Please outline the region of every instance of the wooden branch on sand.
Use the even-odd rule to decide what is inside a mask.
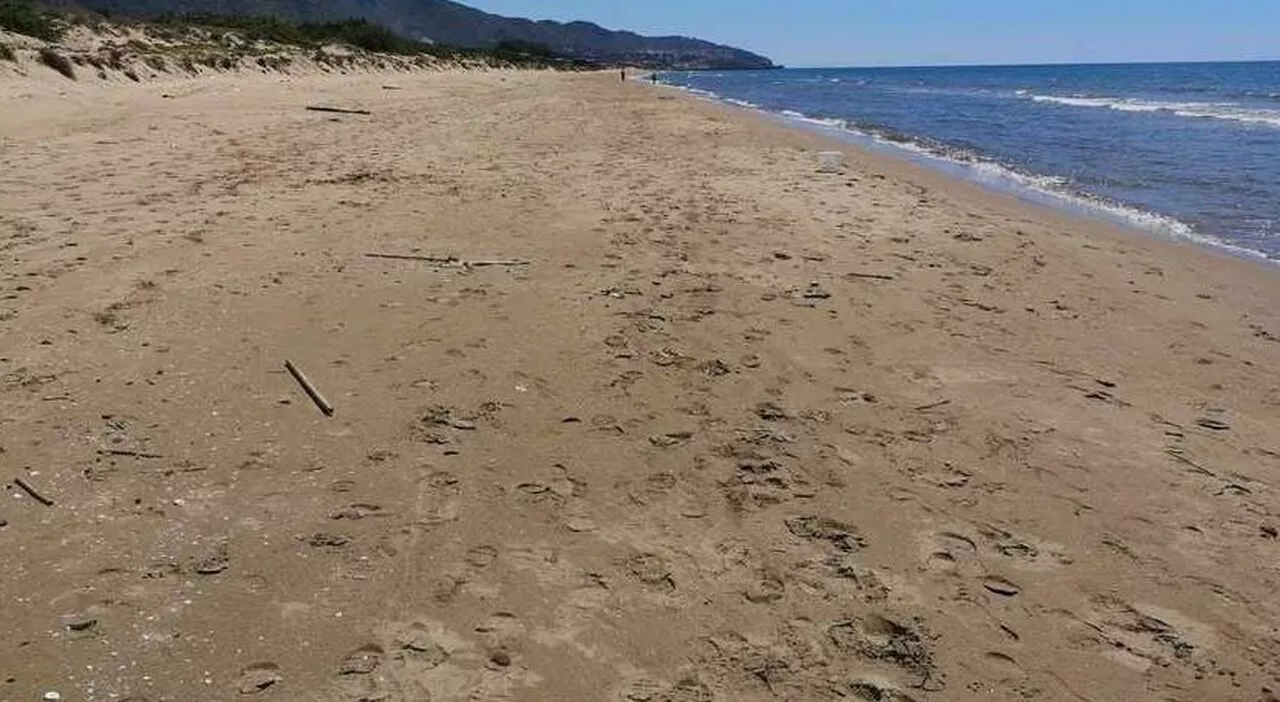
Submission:
[[[896,279],[893,275],[869,273],[852,272],[845,274],[848,278],[854,278],[873,279],[890,281]]]
[[[530,262],[521,260],[462,260],[452,256],[445,257],[424,255],[396,254],[370,252],[365,254],[366,257],[399,260],[423,261],[436,264],[458,266],[466,268],[477,267],[495,267],[500,266],[513,267],[530,265]]]
[[[367,257],[400,260],[408,260],[421,261],[446,264],[459,264],[460,260],[452,256],[446,257],[419,255],[395,254],[369,252],[364,255]]]
[[[164,455],[131,450],[111,449],[105,449],[97,451],[101,455],[114,456],[131,457],[151,459],[157,459],[164,458]]]
[[[302,387],[309,397],[325,416],[332,416],[335,412],[334,408],[324,397],[299,368],[290,361],[286,359],[285,364],[286,369]]]
[[[915,411],[925,412],[952,404],[952,400],[947,399],[940,401],[915,407]]]
[[[309,111],[333,113],[361,115],[371,115],[372,111],[361,109],[350,109],[333,107],[316,105],[309,105],[304,108]]]
[[[38,491],[31,485],[22,478],[14,478],[14,483],[31,497],[47,507],[53,507],[54,501],[46,497]]]
[[[529,261],[515,260],[470,260],[461,262],[464,267],[512,267],[525,266],[529,265]]]

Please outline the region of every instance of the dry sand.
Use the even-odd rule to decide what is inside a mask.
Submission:
[[[851,151],[847,174],[818,174],[816,153],[832,144],[741,113],[605,75],[454,73],[403,76],[222,77],[164,84],[108,85],[11,78],[0,90],[0,481],[21,477],[55,504],[45,506],[8,484],[0,529],[0,700],[30,701],[53,689],[65,700],[603,700],[637,702],[902,700],[1277,700],[1280,688],[1280,278],[1274,269],[1035,208],[895,161]],[[472,266],[366,257],[367,252],[528,261],[528,266]],[[291,358],[337,408],[322,416],[282,366]],[[317,102],[370,109],[371,116],[326,115],[301,109]]]

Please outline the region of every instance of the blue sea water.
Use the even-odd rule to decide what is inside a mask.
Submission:
[[[802,122],[872,147],[890,150],[1027,198],[1091,212],[1146,229],[1280,259],[1280,62],[831,69],[789,69],[769,71],[665,73],[663,82]]]

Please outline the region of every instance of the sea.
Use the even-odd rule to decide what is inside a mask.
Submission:
[[[668,72],[659,80],[707,97],[746,107],[877,150],[891,152],[1028,200],[1092,214],[1161,235],[1192,240],[1243,255],[1280,261],[1280,62],[806,69],[715,72]]]

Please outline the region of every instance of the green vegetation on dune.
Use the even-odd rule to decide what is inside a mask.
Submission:
[[[401,55],[429,54],[434,55],[449,55],[455,52],[448,48],[406,39],[386,29],[363,20],[352,19],[338,22],[294,24],[272,17],[262,16],[186,15],[162,18],[159,23],[177,26],[198,26],[232,31],[247,41],[264,41],[287,45],[308,47],[331,43],[339,43],[373,52]]]
[[[628,31],[613,31],[589,22],[534,21],[488,13],[454,0],[47,0],[70,4],[92,11],[110,11],[113,17],[130,17],[141,21],[165,16],[220,15],[229,16],[268,15],[291,24],[327,23],[346,18],[361,18],[411,40],[427,41],[435,46],[460,47],[464,49],[490,50],[505,42],[517,41],[551,48],[557,55],[612,66],[630,65],[667,70],[698,69],[770,68],[774,65],[768,58],[739,49],[693,38],[675,36],[647,37]],[[529,60],[530,52],[516,51],[523,60]]]
[[[245,55],[242,45],[255,43],[302,48],[324,58],[323,46],[337,44],[372,53],[416,58],[415,63],[422,64],[427,56],[446,59],[471,60],[498,65],[568,69],[584,69],[597,67],[593,63],[561,56],[547,47],[527,41],[505,41],[486,48],[464,48],[410,39],[363,19],[295,24],[272,16],[185,14],[167,16],[140,23],[180,46],[187,46],[186,53],[205,52],[196,57],[186,56],[187,60],[218,68],[231,68],[233,57]],[[45,11],[32,0],[0,0],[0,28],[51,42],[59,41],[68,25],[97,26],[103,15],[78,13],[62,16]],[[69,77],[74,77],[74,69],[52,50],[40,57],[41,62]],[[135,50],[145,53],[153,47],[134,40]],[[111,21],[117,24],[134,24],[117,15]],[[258,58],[259,65],[269,68],[264,62],[282,58]],[[2,51],[0,58],[12,58],[12,51]]]
[[[370,52],[403,56],[428,56],[482,63],[575,70],[624,65],[669,70],[773,67],[771,60],[744,50],[687,37],[643,37],[632,32],[608,30],[588,22],[533,21],[490,14],[450,0],[0,0],[0,28],[54,42],[69,25],[101,26],[103,18],[115,25],[141,25],[171,29],[166,35],[177,43],[198,37],[173,33],[185,27],[235,32],[249,41],[317,49],[325,43],[343,43]]]
[[[363,19],[350,19],[332,22],[295,24],[269,16],[186,15],[162,18],[160,24],[182,27],[197,26],[233,32],[246,41],[262,41],[317,49],[324,44],[343,44],[370,52],[406,56],[428,55],[443,58],[466,58],[491,59],[513,64],[568,68],[592,68],[595,64],[560,56],[547,47],[529,42],[514,41],[502,42],[490,48],[472,49],[412,40]]]
[[[38,8],[29,0],[0,0],[0,28],[47,41],[56,41],[61,36],[62,31],[54,16]]]
[[[37,54],[37,58],[41,63],[63,75],[65,77],[72,80],[76,80],[76,75],[73,62],[69,59],[56,51],[48,47],[41,47]]]

